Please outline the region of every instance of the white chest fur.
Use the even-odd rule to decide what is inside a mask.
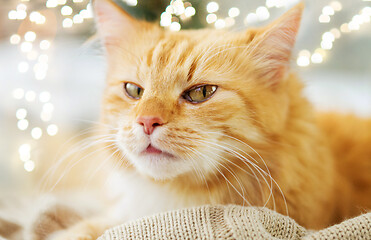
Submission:
[[[120,172],[115,174],[109,180],[109,187],[107,188],[109,196],[115,203],[110,212],[110,216],[118,220],[125,221],[131,220],[161,212],[187,207],[201,205],[206,202],[199,197],[191,194],[192,193],[182,194],[181,191],[178,191],[165,184],[157,183],[134,172]]]

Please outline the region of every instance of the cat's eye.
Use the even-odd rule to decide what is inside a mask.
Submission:
[[[214,94],[217,89],[217,86],[213,85],[203,85],[201,86],[197,86],[187,91],[183,94],[183,98],[184,98],[188,101],[194,103],[199,103],[203,102],[207,100]]]
[[[136,99],[140,99],[143,94],[144,89],[132,83],[125,83],[124,87],[126,92],[127,93],[129,97]]]

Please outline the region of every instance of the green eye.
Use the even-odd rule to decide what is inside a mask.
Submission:
[[[184,93],[183,97],[188,101],[194,103],[200,103],[205,101],[209,99],[215,92],[217,88],[217,86],[213,85],[201,85],[203,86],[198,86],[189,90]]]
[[[143,94],[144,89],[143,89],[136,85],[131,83],[125,83],[124,87],[126,91],[129,96],[130,97],[136,99],[140,99]]]

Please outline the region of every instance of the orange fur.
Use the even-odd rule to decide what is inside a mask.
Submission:
[[[360,213],[360,208],[370,209],[370,199],[371,121],[349,117],[343,120],[337,115],[322,116],[317,122],[313,108],[302,95],[302,85],[296,76],[288,71],[290,55],[299,26],[303,6],[299,5],[265,28],[248,30],[242,33],[234,33],[207,29],[175,32],[166,31],[153,24],[138,21],[129,16],[108,0],[96,0],[95,5],[97,14],[98,32],[106,46],[108,63],[107,82],[103,100],[102,122],[112,127],[106,131],[115,135],[115,141],[123,156],[115,161],[130,163],[129,167],[120,169],[125,179],[120,187],[126,191],[123,197],[124,214],[136,217],[170,209],[213,203],[265,206],[292,217],[305,227],[320,228]],[[184,91],[200,84],[218,85],[218,89],[210,99],[194,105],[181,97]],[[137,119],[144,116],[154,116],[164,120],[151,136],[145,135]],[[124,88],[124,82],[134,83],[144,89],[143,96],[138,100],[127,97]],[[172,155],[149,156],[141,154],[149,144]]]
[[[339,132],[328,137],[329,128],[321,129],[326,124],[324,119],[318,127],[311,105],[301,95],[302,84],[294,75],[287,73],[287,66],[300,21],[302,5],[299,5],[282,17],[265,28],[249,30],[243,33],[233,33],[206,29],[194,31],[168,32],[151,25],[133,19],[117,8],[116,18],[104,19],[98,17],[99,30],[104,42],[109,34],[110,44],[106,43],[109,65],[102,117],[105,123],[124,130],[117,132],[119,144],[133,166],[129,171],[137,171],[174,190],[190,205],[208,203],[230,203],[264,205],[291,216],[306,227],[320,228],[360,212],[351,210],[357,203],[369,208],[370,192],[358,190],[345,206],[336,194],[336,189],[342,189],[339,183],[348,184],[348,197],[357,188],[369,188],[371,182],[367,173],[371,155],[366,145],[371,143],[369,135],[350,138]],[[166,161],[155,164],[143,163],[136,159],[138,146],[144,141],[142,136],[138,137],[135,124],[137,116],[159,116],[167,123],[159,127],[160,135],[151,144],[190,163],[180,164]],[[183,91],[199,84],[211,84],[219,87],[215,95],[206,102],[198,104],[187,103],[180,97]],[[143,88],[145,92],[140,100],[131,99],[124,95],[123,82],[132,82]],[[364,173],[356,179],[352,174],[346,180],[342,174],[345,169],[358,169],[343,166],[357,158]],[[118,30],[114,33],[108,28],[116,20],[135,27],[123,29],[125,36]],[[357,148],[344,153],[345,148],[339,149],[341,137],[349,147],[359,144]],[[104,5],[109,8],[110,2],[102,1],[97,6]],[[338,164],[338,158],[344,158],[344,154],[350,157]],[[274,182],[262,172],[270,173]],[[169,169],[161,164],[173,165]],[[274,198],[268,196],[272,189]],[[197,200],[189,195],[197,195]],[[118,40],[112,45],[112,39]],[[362,159],[356,154],[362,154]]]

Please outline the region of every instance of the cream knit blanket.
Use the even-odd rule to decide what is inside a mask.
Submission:
[[[239,239],[301,239],[305,240],[314,239],[338,239],[371,240],[371,212],[319,231],[310,231],[300,226],[292,219],[265,208],[249,207],[245,207],[233,205],[222,206],[205,206],[174,211],[159,214],[123,224],[108,230],[98,240],[145,239]]]

